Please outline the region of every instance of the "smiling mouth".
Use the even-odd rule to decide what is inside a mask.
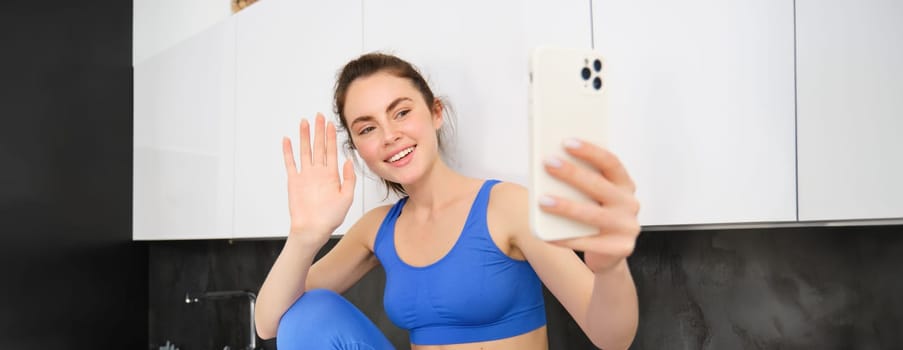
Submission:
[[[406,148],[389,158],[386,162],[391,163],[393,163],[404,158],[412,152],[416,146],[412,146],[407,148]]]

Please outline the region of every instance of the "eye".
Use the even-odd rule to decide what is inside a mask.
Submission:
[[[410,111],[411,110],[400,110],[396,115],[396,119],[402,118],[403,117],[407,115]]]
[[[373,130],[374,129],[376,129],[372,126],[367,126],[369,127],[362,128],[358,133],[358,135],[363,135],[367,134]]]

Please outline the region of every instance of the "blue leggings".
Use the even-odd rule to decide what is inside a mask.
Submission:
[[[314,289],[306,292],[285,312],[280,321],[277,332],[277,348],[281,350],[312,349],[343,350],[394,350],[393,346],[377,327],[359,310],[352,304],[338,294],[330,290],[322,289]]]

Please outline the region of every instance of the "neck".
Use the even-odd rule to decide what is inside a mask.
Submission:
[[[432,168],[423,178],[416,182],[411,184],[405,185],[405,190],[409,196],[407,205],[419,216],[424,215],[430,216],[435,211],[444,207],[458,199],[464,194],[469,194],[471,185],[477,180],[463,175],[451,169],[442,160],[438,160]]]

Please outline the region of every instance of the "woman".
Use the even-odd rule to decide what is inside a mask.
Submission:
[[[596,346],[606,349],[627,349],[635,336],[638,314],[635,287],[625,259],[632,252],[639,230],[633,182],[615,156],[597,146],[570,139],[563,144],[568,153],[595,166],[596,172],[588,171],[562,159],[548,158],[545,171],[596,199],[596,205],[578,204],[548,195],[539,203],[545,211],[594,225],[600,230],[595,236],[552,242],[541,241],[529,232],[527,189],[514,184],[469,178],[449,168],[440,156],[442,144],[439,131],[446,119],[442,101],[436,98],[422,77],[409,63],[390,55],[366,54],[344,66],[336,83],[335,106],[342,129],[347,132],[351,148],[393,190],[405,196],[395,204],[368,211],[321,260],[311,266],[315,254],[343,220],[352,202],[355,178],[351,161],[345,161],[341,180],[338,173],[335,126],[317,114],[312,149],[309,122],[301,121],[300,164],[296,164],[290,140],[283,139],[283,151],[287,170],[291,229],[284,247],[261,288],[257,301],[256,326],[262,339],[276,336],[279,349],[392,349],[391,344],[359,310],[339,296],[375,266],[382,263],[388,277],[384,300],[387,314],[394,323],[410,331],[412,350],[516,349],[535,350],[548,348],[541,282],[554,294]],[[573,251],[585,251],[585,264]]]

